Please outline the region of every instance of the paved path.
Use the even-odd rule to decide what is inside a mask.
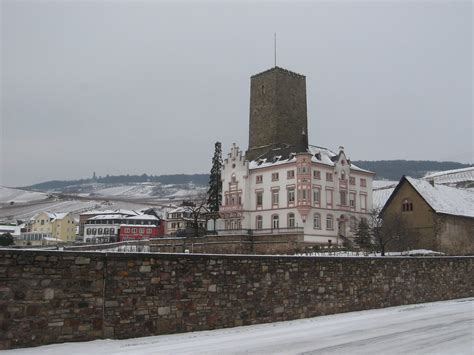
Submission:
[[[61,344],[4,352],[8,354],[62,355],[89,354],[194,354],[198,353],[209,354],[344,354],[474,354],[474,298],[465,299],[348,313],[301,320],[209,331],[121,340],[101,340],[92,342]]]

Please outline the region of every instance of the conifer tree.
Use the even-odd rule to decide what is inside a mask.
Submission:
[[[368,225],[367,221],[363,219],[359,223],[355,232],[354,242],[362,249],[366,250],[370,250],[372,246],[372,239],[370,226]]]
[[[212,159],[212,166],[210,174],[209,186],[208,195],[208,204],[210,212],[218,212],[220,207],[222,198],[221,194],[222,190],[221,172],[222,166],[222,156],[221,143],[216,141],[214,155]]]

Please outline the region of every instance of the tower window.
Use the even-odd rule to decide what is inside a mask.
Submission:
[[[261,87],[261,92],[264,96],[265,94],[265,87],[263,84]]]

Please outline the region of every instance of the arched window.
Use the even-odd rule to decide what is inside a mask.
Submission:
[[[328,230],[332,230],[334,229],[333,220],[333,216],[331,215],[327,215],[326,220],[326,229]]]
[[[314,213],[313,218],[313,228],[316,229],[321,229],[321,218],[320,213]]]
[[[256,217],[256,229],[262,229],[263,227],[263,217],[260,215]]]
[[[288,216],[288,220],[287,222],[288,228],[294,228],[295,226],[295,217],[294,213],[289,213]]]
[[[279,227],[279,216],[277,215],[273,215],[272,218],[272,228],[274,229],[278,229]]]
[[[413,203],[408,199],[404,199],[402,203],[402,212],[406,212],[413,211]]]
[[[232,174],[231,178],[231,182],[234,183],[236,182],[236,177],[235,173],[233,174]]]

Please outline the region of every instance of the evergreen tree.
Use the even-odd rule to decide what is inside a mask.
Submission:
[[[14,244],[14,240],[13,236],[9,233],[8,232],[6,233],[2,233],[4,234],[0,235],[0,246],[9,246]]]
[[[372,242],[371,231],[370,227],[365,219],[362,219],[358,225],[356,230],[355,233],[354,242],[362,249],[366,250],[370,250],[372,246]]]
[[[222,165],[222,156],[221,143],[216,141],[214,155],[212,159],[212,166],[210,174],[208,196],[207,202],[209,207],[209,212],[218,212],[221,204],[222,196],[221,197],[222,187],[221,173]]]

